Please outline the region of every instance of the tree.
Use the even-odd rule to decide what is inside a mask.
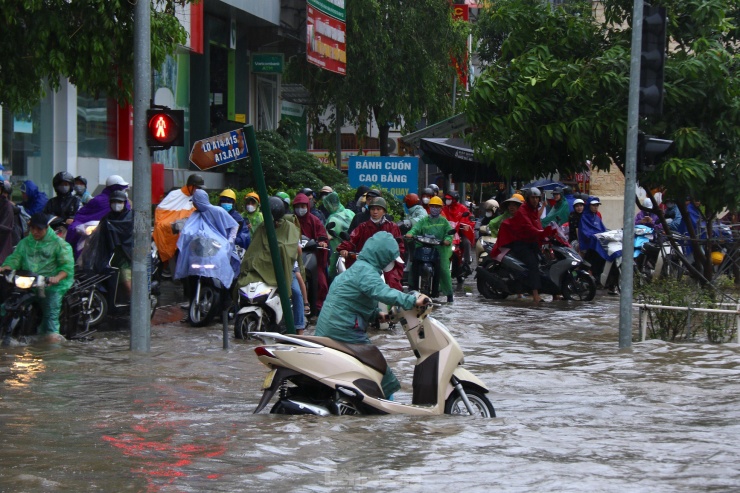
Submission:
[[[3,22],[0,44],[0,104],[14,112],[29,110],[44,97],[44,82],[53,90],[59,89],[60,78],[68,78],[79,90],[96,96],[102,93],[123,103],[130,101],[133,88],[133,22],[135,2],[124,0],[0,0],[0,18]],[[167,54],[173,53],[178,45],[186,42],[186,32],[174,15],[174,4],[184,4],[193,0],[151,0],[152,66],[157,67],[163,63]]]
[[[328,107],[339,107],[346,122],[354,123],[362,134],[373,116],[380,129],[380,151],[386,156],[388,132],[392,124],[403,124],[405,132],[411,130],[425,116],[432,123],[450,116],[452,95],[451,91],[455,70],[451,65],[451,56],[459,56],[464,52],[467,26],[463,23],[452,19],[449,0],[354,0],[347,3],[347,74],[343,76],[323,70],[300,59],[293,62],[289,68],[289,80],[304,84],[318,104],[313,113],[314,121]]]
[[[590,159],[597,169],[608,170],[612,164],[624,170],[629,74],[632,0],[604,0],[603,15],[593,15],[591,2],[568,2],[565,7],[552,8],[548,2],[533,0],[495,0],[479,19],[480,56],[488,63],[466,103],[466,111],[474,130],[471,143],[479,154],[504,172],[531,177],[555,173],[568,174],[582,170],[585,160]],[[674,196],[692,195],[702,200],[709,225],[723,207],[735,209],[740,205],[740,125],[740,81],[737,76],[740,65],[736,51],[739,29],[733,22],[740,10],[738,0],[664,0],[659,3],[668,9],[668,53],[665,70],[665,95],[663,116],[639,121],[641,131],[676,141],[675,154],[651,172],[637,176],[644,187],[663,186]],[[710,263],[695,249],[700,264],[709,276]]]

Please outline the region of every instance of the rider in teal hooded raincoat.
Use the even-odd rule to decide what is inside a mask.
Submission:
[[[413,295],[404,293],[388,286],[381,277],[383,269],[393,264],[399,253],[398,244],[391,234],[386,232],[377,232],[365,243],[355,263],[345,272],[337,276],[331,286],[322,310],[317,321],[315,335],[330,338],[341,342],[353,344],[371,344],[366,331],[369,324],[377,318],[380,313],[378,302],[410,309],[416,304],[421,305],[426,297],[417,298]],[[400,389],[400,384],[389,366],[382,380],[382,390],[387,397]]]

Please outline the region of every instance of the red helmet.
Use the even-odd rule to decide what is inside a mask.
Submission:
[[[408,208],[410,208],[420,203],[420,199],[418,195],[414,193],[408,193],[404,198],[404,202]]]

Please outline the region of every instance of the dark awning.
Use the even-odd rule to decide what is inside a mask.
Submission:
[[[457,182],[478,183],[484,183],[502,180],[494,167],[475,160],[472,148],[461,138],[422,138],[420,142],[420,148],[422,152],[422,157],[425,162],[436,165],[444,174],[451,174],[453,179]]]

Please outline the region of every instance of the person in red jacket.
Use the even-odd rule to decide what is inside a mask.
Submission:
[[[448,191],[444,196],[444,205],[442,209],[442,216],[446,218],[452,224],[453,228],[457,228],[463,252],[463,268],[465,277],[471,273],[470,264],[472,263],[471,252],[471,245],[475,242],[474,231],[475,224],[469,220],[470,212],[468,208],[459,202],[459,194],[455,191]]]
[[[539,270],[539,257],[540,245],[547,233],[542,227],[540,219],[540,207],[541,193],[538,189],[533,187],[525,193],[525,202],[512,217],[504,221],[501,226],[495,247],[491,255],[496,256],[501,247],[508,247],[512,256],[524,262],[527,267],[527,286],[532,289],[533,302],[542,302],[539,292],[541,285]]]
[[[320,311],[328,292],[327,268],[328,264],[328,235],[325,228],[320,219],[309,212],[310,208],[310,199],[304,193],[298,193],[293,200],[294,213],[298,220],[302,236],[315,240],[320,248],[316,250],[317,268],[317,282],[316,305],[317,311]]]
[[[380,197],[376,197],[370,203],[369,207],[370,215],[370,219],[362,223],[355,228],[350,235],[350,239],[342,242],[337,246],[337,250],[345,260],[348,269],[355,260],[349,257],[349,252],[355,252],[360,253],[366,241],[376,233],[380,231],[386,231],[393,235],[394,238],[398,239],[402,237],[401,233],[397,225],[385,217],[387,210],[387,204],[384,198]],[[394,269],[389,272],[384,273],[386,283],[392,288],[402,290],[403,265],[397,262]],[[399,242],[400,259],[404,257],[405,249],[403,241]]]

